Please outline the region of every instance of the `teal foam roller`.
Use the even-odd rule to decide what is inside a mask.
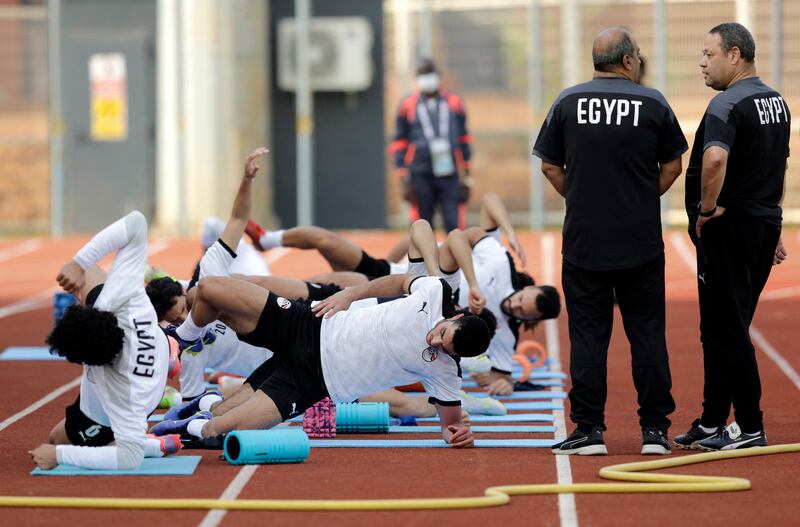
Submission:
[[[337,433],[387,433],[389,429],[389,404],[386,402],[368,402],[364,403],[336,403],[336,429]]]
[[[229,463],[234,465],[255,464],[300,463],[306,460],[309,454],[311,446],[309,438],[303,430],[298,428],[282,428],[267,430],[245,430],[233,431],[226,436],[223,446],[224,456]]]

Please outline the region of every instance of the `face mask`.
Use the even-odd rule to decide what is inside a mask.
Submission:
[[[440,80],[438,75],[436,72],[417,76],[416,79],[416,83],[419,90],[423,93],[432,93],[437,91],[439,87]]]

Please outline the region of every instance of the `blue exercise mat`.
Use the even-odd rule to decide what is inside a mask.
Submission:
[[[510,395],[496,395],[491,397],[501,401],[512,400],[540,400],[565,399],[567,395],[563,392],[537,391],[522,391],[518,392],[515,392]],[[477,398],[485,398],[489,396],[484,392],[467,392],[468,395]],[[408,395],[419,396],[427,395],[423,392],[409,392]]]
[[[30,474],[37,476],[148,476],[167,475],[183,475],[188,476],[193,475],[202,457],[198,456],[179,456],[160,458],[145,458],[141,466],[135,470],[96,470],[81,468],[70,465],[59,465],[51,470],[34,469]]]
[[[559,381],[537,379],[531,381],[532,383],[547,387],[561,387],[565,386],[565,382]],[[470,379],[463,379],[462,382],[462,388],[478,388],[479,386],[476,382]]]
[[[450,448],[449,444],[440,439],[420,440],[353,440],[331,439],[311,439],[312,448]],[[558,442],[552,439],[498,439],[496,440],[475,440],[475,447],[480,448],[548,448]]]
[[[481,415],[470,415],[470,420],[472,423],[487,422],[554,422],[554,417],[550,414],[519,413],[521,414],[511,414],[495,416]],[[416,422],[439,422],[439,417],[431,417],[429,418],[417,418]]]
[[[555,403],[534,401],[527,401],[523,402],[503,402],[504,406],[509,410],[563,410],[563,405]]]
[[[472,432],[483,433],[554,433],[557,429],[552,426],[527,426],[523,425],[509,426],[494,426],[488,425],[486,426],[479,425],[471,427]],[[389,433],[440,433],[442,429],[438,426],[389,426]]]
[[[532,372],[529,376],[529,380],[544,379],[566,379],[567,375],[561,372],[540,371],[536,372]],[[512,375],[515,377],[521,376],[523,372],[520,370],[512,372]],[[465,379],[469,379],[469,375],[465,375]]]
[[[9,347],[0,354],[0,360],[15,360],[22,361],[26,360],[47,361],[61,361],[66,359],[57,355],[50,354],[48,347],[39,347],[20,346],[16,347]]]

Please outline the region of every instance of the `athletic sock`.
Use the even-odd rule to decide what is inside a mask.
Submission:
[[[201,411],[211,411],[211,407],[217,402],[222,401],[222,397],[221,397],[215,393],[209,393],[201,398],[198,404]]]
[[[699,427],[703,432],[708,434],[713,433],[717,431],[717,427],[706,427],[702,425],[699,425]]]
[[[259,243],[264,250],[269,249],[277,247],[281,247],[283,244],[283,235],[286,230],[278,230],[276,231],[267,231],[259,238]]]
[[[203,438],[202,433],[202,427],[210,420],[206,419],[196,419],[188,423],[187,428],[187,432],[191,435],[201,439]]]
[[[145,439],[144,450],[144,456],[147,458],[158,458],[163,457],[164,453],[161,449],[161,441],[158,439],[150,437]]]
[[[177,328],[176,332],[181,339],[189,342],[197,340],[203,335],[206,326],[198,326],[193,322],[191,311],[184,322]]]

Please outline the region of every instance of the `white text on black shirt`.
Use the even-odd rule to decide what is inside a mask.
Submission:
[[[618,126],[622,124],[624,117],[631,117],[631,110],[633,110],[632,118],[634,127],[638,127],[640,108],[643,101],[635,101],[624,99],[588,98],[579,98],[577,104],[577,120],[578,124],[599,124],[602,122],[607,125],[614,124]]]

